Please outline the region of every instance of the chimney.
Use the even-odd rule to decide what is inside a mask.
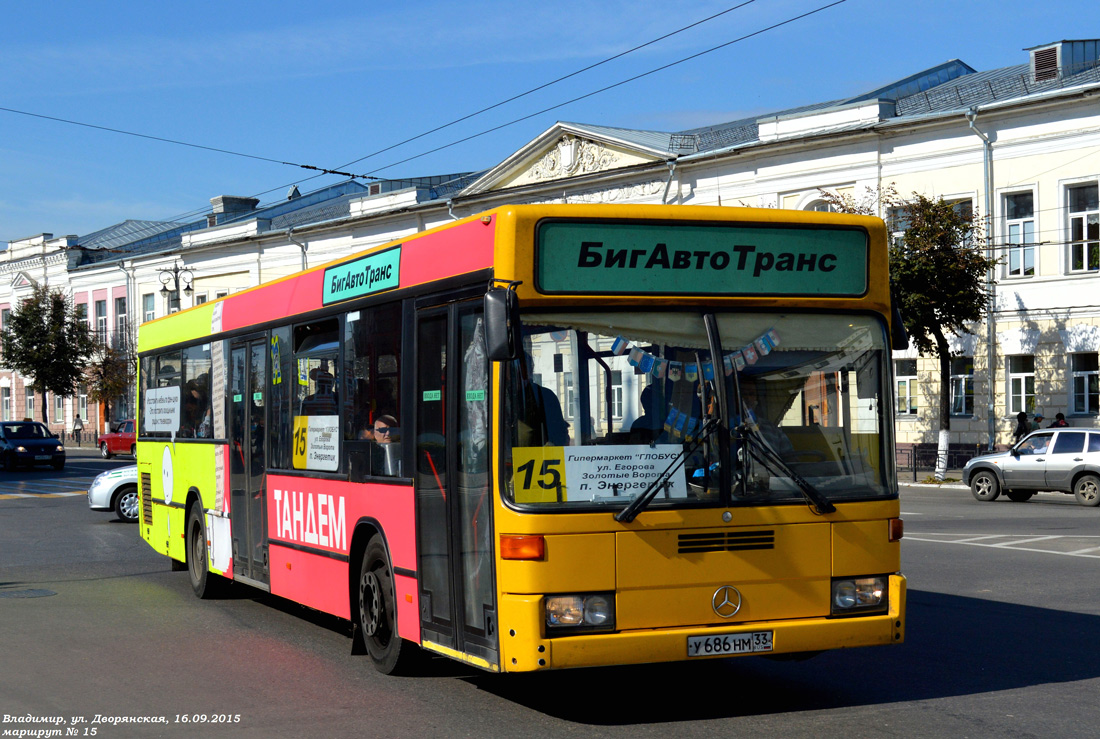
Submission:
[[[211,199],[213,215],[208,218],[208,226],[217,225],[254,211],[259,203],[257,198],[222,195]]]

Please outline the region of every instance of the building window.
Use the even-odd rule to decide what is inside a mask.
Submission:
[[[107,315],[107,300],[97,300],[94,304],[97,338],[104,343],[107,339],[108,322]]]
[[[1100,208],[1098,202],[1098,184],[1068,187],[1070,251],[1070,271],[1076,272],[1100,270]]]
[[[143,294],[142,298],[143,310],[143,322],[147,322],[152,320],[156,317],[155,310],[155,294]]]
[[[917,360],[913,359],[895,360],[896,400],[896,407],[898,415],[918,415],[918,399]]]
[[[115,298],[115,307],[116,331],[117,335],[116,338],[120,345],[127,340],[128,334],[127,309],[127,301],[125,297]]]
[[[617,420],[621,420],[623,416],[623,374],[621,370],[614,370],[610,372],[611,378],[611,410],[613,419]]]
[[[1033,276],[1035,272],[1035,238],[1034,197],[1032,192],[1009,195],[1005,197],[1005,205],[1008,269],[1008,276]]]
[[[0,388],[0,413],[3,421],[12,421],[12,395],[10,387]]]
[[[951,415],[972,416],[974,412],[974,366],[973,357],[952,357],[951,362],[950,389]]]
[[[200,305],[206,303],[208,299],[206,293],[198,294],[196,293],[194,297],[194,305]]]
[[[56,423],[64,423],[64,400],[63,396],[54,393],[54,406],[53,421]]]
[[[30,419],[34,419],[35,407],[35,397],[34,390],[30,387],[26,387],[25,392],[26,397],[25,404],[25,418]]]
[[[1035,380],[1034,357],[1029,355],[1013,356],[1008,358],[1009,364],[1009,413],[1014,415],[1020,412],[1033,412],[1035,405]]]
[[[564,392],[564,416],[568,419],[573,419],[573,412],[575,404],[575,398],[573,376],[571,372],[563,372]]]
[[[88,406],[87,389],[86,385],[82,384],[78,386],[78,413],[84,421],[88,421]]]
[[[805,207],[805,210],[817,212],[837,212],[836,206],[824,200],[815,200]]]
[[[1100,409],[1100,363],[1098,363],[1098,353],[1080,353],[1071,355],[1073,404],[1073,413],[1082,414],[1097,414]]]

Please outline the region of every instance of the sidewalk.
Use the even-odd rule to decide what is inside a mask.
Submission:
[[[917,469],[915,482],[912,469],[897,468],[898,479],[899,485],[923,485],[929,487],[938,487],[954,489],[969,489],[962,482],[962,469],[948,469],[945,474],[945,482],[941,483],[934,482],[935,469]]]

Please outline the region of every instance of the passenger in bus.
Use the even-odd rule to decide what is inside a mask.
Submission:
[[[658,399],[653,385],[647,385],[642,391],[639,399],[642,410],[642,414],[631,423],[630,434],[630,440],[634,443],[657,443],[664,432],[662,415],[658,405]]]
[[[787,435],[770,419],[766,404],[762,402],[762,393],[757,380],[751,376],[739,376],[740,394],[745,410],[745,421],[756,426],[759,430],[762,438],[773,450],[781,455],[794,452],[794,447]]]
[[[400,472],[400,429],[396,418],[388,414],[384,414],[375,419],[371,431],[371,471],[373,475],[388,476],[398,476]]]
[[[521,406],[517,428],[520,432],[519,446],[565,446],[569,444],[569,426],[564,417],[560,401],[553,391],[535,382],[533,378],[533,359],[531,354],[525,350],[525,373],[523,377]]]
[[[338,407],[335,389],[335,378],[323,363],[322,366],[311,369],[308,377],[315,383],[315,392],[305,397],[301,403],[300,415],[307,416],[333,416],[338,414]]]

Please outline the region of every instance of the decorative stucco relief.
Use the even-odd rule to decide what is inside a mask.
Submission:
[[[616,187],[593,189],[585,191],[567,193],[563,196],[527,201],[534,204],[581,203],[606,203],[643,201],[648,198],[662,194],[666,182],[657,179],[649,182],[622,185]]]
[[[568,134],[562,136],[555,147],[549,151],[538,161],[529,168],[523,177],[535,181],[553,180],[583,174],[604,171],[613,167],[620,157],[617,153],[596,142],[581,139]]]

